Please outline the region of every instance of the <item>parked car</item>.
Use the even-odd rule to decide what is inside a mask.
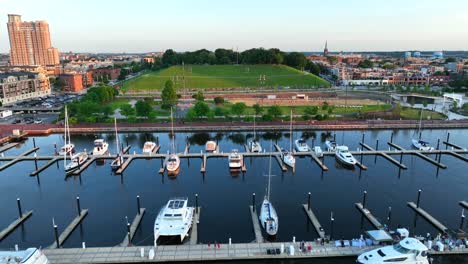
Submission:
[[[42,119],[37,119],[33,121],[35,122],[33,123],[38,124],[42,124],[43,123]]]

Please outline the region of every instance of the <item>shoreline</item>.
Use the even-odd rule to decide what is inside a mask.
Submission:
[[[413,120],[366,120],[364,121],[297,121],[294,123],[293,130],[366,130],[389,129],[418,129],[419,123]],[[173,129],[177,132],[229,131],[248,131],[253,130],[253,122],[176,122]],[[36,136],[63,133],[64,129],[60,124],[28,124],[16,125],[0,125],[0,134],[4,137],[10,136],[14,128],[26,132],[28,136]],[[167,123],[118,123],[119,132],[170,132],[171,126]],[[114,132],[114,126],[110,123],[98,123],[94,124],[76,124],[70,126],[70,133],[95,133]],[[421,129],[464,129],[468,128],[468,120],[440,121],[435,120],[422,122]],[[276,130],[285,131],[290,129],[289,122],[273,121],[275,122],[264,122],[256,124],[256,129],[260,131],[274,131]]]

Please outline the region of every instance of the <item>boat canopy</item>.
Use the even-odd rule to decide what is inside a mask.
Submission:
[[[389,233],[383,230],[369,230],[365,233],[373,240],[379,242],[386,242],[393,241],[393,240]]]

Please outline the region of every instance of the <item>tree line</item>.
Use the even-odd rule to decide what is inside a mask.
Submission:
[[[176,52],[171,49],[166,50],[161,58],[155,61],[153,69],[157,70],[163,68],[175,65],[188,64],[228,65],[231,64],[282,64],[301,70],[312,70],[317,73],[321,72],[319,67],[307,60],[306,56],[302,53],[298,52],[285,52],[275,48],[268,49],[260,48],[255,48],[239,52],[229,49],[218,48],[214,52],[206,49],[202,49],[191,52]]]

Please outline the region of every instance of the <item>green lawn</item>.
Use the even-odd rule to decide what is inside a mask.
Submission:
[[[360,111],[362,113],[373,111],[381,111],[391,109],[391,104],[381,104],[377,105],[364,105],[358,108],[352,107],[334,107],[332,114],[342,114],[355,113]],[[284,115],[289,115],[292,108],[294,115],[303,115],[305,110],[307,106],[280,106],[281,110]],[[223,108],[226,113],[231,113],[232,102],[225,102],[225,104],[220,106],[216,106],[211,101],[210,107],[213,109],[217,107]],[[255,112],[253,107],[247,107],[245,111],[245,115],[253,115]],[[319,109],[318,114],[328,114],[328,110],[323,110],[320,106]],[[268,107],[263,107],[264,110],[263,113],[266,113]]]
[[[185,88],[221,88],[244,87],[275,86],[296,86],[294,85],[328,87],[329,83],[319,77],[312,74],[305,74],[300,71],[290,67],[282,65],[185,65],[184,67],[180,66],[174,66],[155,72],[150,72],[131,80],[124,82],[122,86],[124,90],[147,90],[156,89],[161,90],[167,80],[172,79],[178,89],[184,88],[184,76],[185,78]],[[261,83],[259,79],[261,75],[265,77],[265,81]]]
[[[420,118],[420,109],[416,109],[412,108],[402,107],[400,115],[403,119],[419,120]],[[444,115],[437,112],[430,111],[428,110],[424,110],[423,113],[422,119],[424,120],[433,119],[437,120],[446,119]]]

